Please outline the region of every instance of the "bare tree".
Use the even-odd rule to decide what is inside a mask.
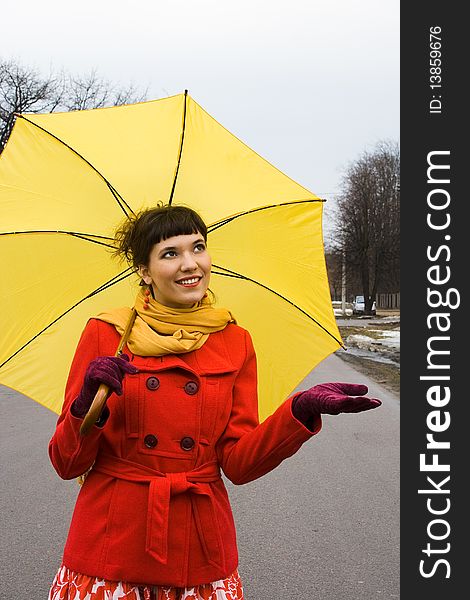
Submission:
[[[127,87],[119,88],[115,88],[113,91],[113,98],[112,102],[114,106],[119,106],[127,104],[131,104],[144,101],[147,99],[148,89],[147,87],[144,92],[140,90],[131,82]]]
[[[0,61],[0,152],[2,151],[11,132],[16,113],[32,112],[36,113],[51,112],[58,110],[66,111],[77,110],[83,110],[141,102],[146,99],[147,91],[142,92],[132,83],[124,87],[114,84],[100,76],[94,69],[88,75],[76,76],[62,72],[58,74],[51,74],[46,77],[41,76],[37,69],[23,66],[14,60],[6,61]]]
[[[13,126],[15,113],[28,112],[53,112],[61,103],[64,92],[64,82],[62,76],[51,74],[46,77],[41,76],[37,69],[20,65],[17,61],[10,60],[8,61],[0,61],[0,153],[3,148],[9,136]]]
[[[65,97],[63,102],[64,106],[68,111],[75,110],[85,110],[133,103],[145,100],[147,92],[140,92],[132,82],[126,87],[118,86],[98,75],[97,71],[94,69],[86,75],[76,76],[69,75],[66,79],[67,83]]]
[[[369,315],[381,285],[387,285],[390,278],[398,283],[399,273],[399,258],[400,246],[399,223],[400,158],[398,144],[391,142],[380,142],[372,153],[364,152],[360,158],[350,165],[343,179],[342,192],[338,200],[338,211],[335,226],[335,232],[338,243],[338,248],[345,252],[348,268],[357,274],[360,278],[365,299],[365,312]]]
[[[340,300],[342,296],[343,276],[343,253],[341,247],[335,243],[335,245],[325,245],[325,259],[327,268],[330,291],[332,300]],[[346,301],[351,303],[355,291],[362,289],[362,282],[355,268],[348,268],[346,275]]]
[[[77,110],[85,110],[95,108],[101,108],[107,105],[110,101],[111,91],[109,82],[98,76],[96,70],[92,70],[88,75],[82,76],[75,76],[69,75],[67,78],[67,93],[63,103],[65,107],[68,111]]]

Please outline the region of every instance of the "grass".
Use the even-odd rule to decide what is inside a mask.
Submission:
[[[357,370],[399,396],[400,388],[400,368],[399,364],[393,364],[385,363],[343,351],[338,351],[337,354],[342,360],[349,363]],[[376,340],[381,340],[383,331],[391,331],[399,329],[400,325],[392,322],[381,322],[378,320],[370,324],[364,324],[364,326],[339,326],[340,333],[347,346],[346,340],[349,335],[364,335]]]
[[[344,351],[338,351],[336,354],[344,361],[351,364],[351,366],[377,383],[383,386],[398,396],[400,391],[400,369],[398,365],[383,363],[354,355]]]

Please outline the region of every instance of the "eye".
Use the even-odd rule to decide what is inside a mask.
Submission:
[[[176,251],[174,250],[167,250],[162,256],[162,258],[171,258],[176,256]]]
[[[195,244],[194,251],[197,252],[204,252],[206,249],[206,245],[202,242]]]

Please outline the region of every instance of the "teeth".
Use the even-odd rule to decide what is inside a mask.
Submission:
[[[199,280],[198,276],[197,278],[194,278],[182,280],[179,281],[180,284],[191,284],[195,283]]]

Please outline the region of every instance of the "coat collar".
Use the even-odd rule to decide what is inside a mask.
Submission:
[[[142,370],[156,372],[179,368],[190,372],[197,376],[214,375],[234,372],[238,369],[234,366],[228,351],[221,331],[210,335],[207,341],[200,349],[184,354],[170,354],[160,357],[150,357],[134,356],[133,364]]]

